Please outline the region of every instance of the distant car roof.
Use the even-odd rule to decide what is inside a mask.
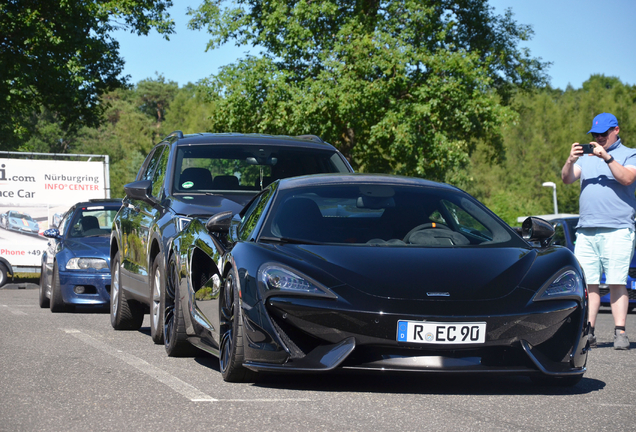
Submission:
[[[536,217],[549,221],[557,219],[579,218],[579,214],[570,214],[560,213],[558,214],[535,215],[531,216]],[[529,217],[530,216],[521,216],[517,218],[517,222],[522,223],[525,219]]]
[[[75,206],[86,206],[107,205],[116,205],[121,206],[122,204],[122,199],[120,198],[106,198],[104,199],[91,199],[87,201],[84,201],[76,203]]]
[[[372,183],[390,185],[404,185],[434,187],[458,191],[459,189],[451,185],[436,182],[419,178],[407,177],[385,174],[376,174],[354,173],[349,174],[335,173],[330,174],[317,174],[287,178],[280,180],[280,188],[283,189],[315,185],[351,184]]]

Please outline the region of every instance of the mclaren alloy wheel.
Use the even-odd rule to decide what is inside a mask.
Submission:
[[[244,349],[242,316],[238,292],[238,288],[234,274],[231,270],[225,282],[220,303],[220,318],[221,322],[220,331],[221,336],[220,343],[219,357],[220,369],[224,380],[230,382],[248,382],[254,379],[255,373],[243,367]]]

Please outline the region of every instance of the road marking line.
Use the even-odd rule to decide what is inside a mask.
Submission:
[[[227,399],[217,400],[217,402],[311,402],[311,399],[291,398],[285,399]]]
[[[28,314],[22,311],[20,311],[9,309],[10,312],[15,315],[28,315]]]
[[[22,311],[16,310],[15,310],[7,305],[3,304],[1,306],[7,309],[11,314],[23,316],[28,314]]]
[[[91,346],[126,363],[134,368],[166,385],[178,393],[194,402],[216,402],[218,400],[200,391],[191,385],[135,356],[116,349],[76,329],[60,329]]]

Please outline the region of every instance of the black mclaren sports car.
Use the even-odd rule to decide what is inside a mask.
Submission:
[[[164,344],[170,356],[189,355],[194,345],[219,357],[223,378],[228,381],[254,380],[256,372],[322,372],[340,369],[391,371],[518,374],[549,384],[575,385],[585,373],[588,350],[587,292],[583,273],[570,249],[548,245],[554,232],[549,222],[529,217],[523,224],[523,237],[471,196],[455,187],[420,179],[382,175],[336,174],[298,177],[276,181],[252,199],[238,215],[223,211],[207,219],[195,219],[174,239],[169,258],[169,283],[162,300],[165,312]]]

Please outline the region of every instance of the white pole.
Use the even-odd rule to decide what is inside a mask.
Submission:
[[[553,182],[544,182],[541,186],[548,187],[552,187],[553,189],[553,196],[554,210],[554,214],[558,214],[557,195],[556,188],[556,184]]]

